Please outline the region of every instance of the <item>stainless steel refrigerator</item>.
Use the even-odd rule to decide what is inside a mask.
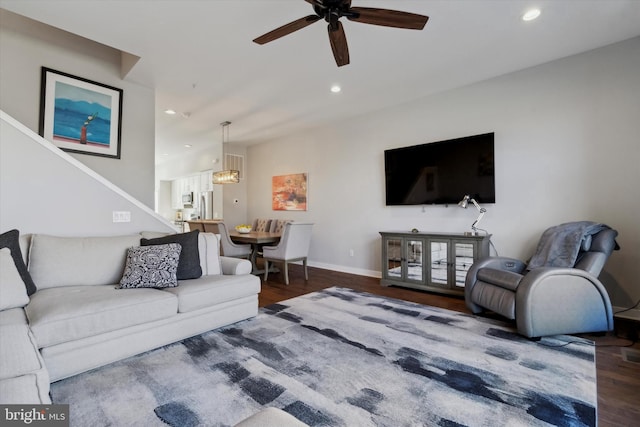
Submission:
[[[198,199],[198,213],[200,219],[214,219],[214,204],[213,191],[206,191],[204,192],[200,192]]]

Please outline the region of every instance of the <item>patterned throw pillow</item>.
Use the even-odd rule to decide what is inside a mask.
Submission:
[[[128,251],[124,273],[119,285],[119,289],[128,288],[159,288],[174,287],[178,286],[177,277],[177,271],[181,249],[181,245],[177,243],[168,243],[170,244],[132,247]]]

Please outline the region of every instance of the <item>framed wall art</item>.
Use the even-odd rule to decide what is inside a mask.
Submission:
[[[298,211],[307,211],[308,198],[308,177],[307,173],[291,174],[272,177],[272,210]]]
[[[42,67],[40,118],[39,134],[64,151],[119,159],[121,151],[121,126],[123,90],[103,84],[44,67]]]

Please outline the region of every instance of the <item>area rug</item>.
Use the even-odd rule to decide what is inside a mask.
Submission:
[[[254,318],[127,359],[53,384],[51,390],[54,403],[70,403],[71,426],[230,426],[267,406],[279,407],[311,426],[596,426],[596,380],[594,348],[589,341],[562,335],[533,342],[518,335],[513,328],[492,320],[336,287],[267,306]]]

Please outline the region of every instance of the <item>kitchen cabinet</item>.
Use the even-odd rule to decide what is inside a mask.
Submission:
[[[212,170],[210,171],[206,171],[201,173],[200,176],[200,191],[214,191],[214,185],[212,181],[213,176],[213,172]]]
[[[184,181],[180,179],[176,179],[171,182],[171,205],[172,209],[183,209],[182,196],[184,193]]]
[[[200,174],[196,175],[193,175],[182,178],[183,182],[183,193],[190,193],[188,192],[194,193],[195,197],[200,191]]]
[[[467,235],[462,233],[410,232],[380,232],[382,239],[382,275],[381,284],[386,286],[395,285],[448,294],[463,295],[466,273],[472,264],[478,259],[489,255],[490,235]]]
[[[196,208],[199,201],[199,194],[204,191],[214,191],[214,187],[212,180],[213,170],[203,172],[175,179],[171,183],[171,193],[172,209],[183,209],[184,205],[182,200],[182,196],[187,193],[193,193],[194,199],[194,208]]]

